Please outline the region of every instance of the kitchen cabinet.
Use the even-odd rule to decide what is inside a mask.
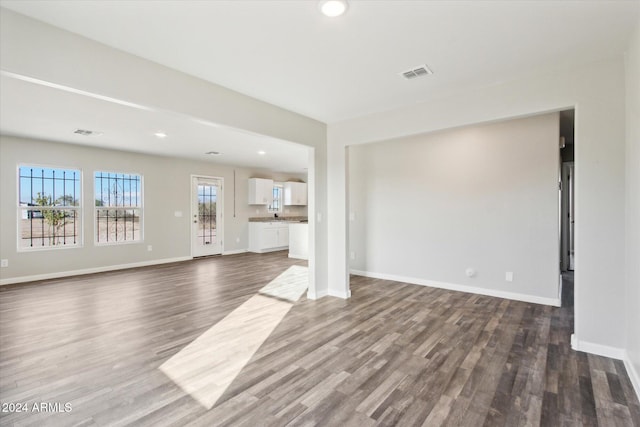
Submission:
[[[289,258],[308,259],[308,223],[290,223],[289,228]]]
[[[307,205],[307,184],[300,182],[284,182],[284,205]]]
[[[249,178],[248,204],[253,205],[267,205],[273,203],[273,191],[274,181],[270,179],[254,178]]]
[[[284,249],[288,248],[289,242],[289,222],[274,221],[272,222],[249,222],[249,252],[253,252],[260,253]]]

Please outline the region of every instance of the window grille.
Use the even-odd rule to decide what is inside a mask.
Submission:
[[[198,186],[198,230],[197,238],[200,244],[204,245],[208,245],[217,243],[217,207],[218,189],[217,185],[203,184]]]
[[[283,192],[284,188],[282,184],[274,184],[273,189],[273,201],[268,207],[268,212],[275,213],[282,212],[283,200]]]
[[[19,211],[18,220],[18,250],[45,249],[52,249],[64,247],[72,247],[81,245],[81,171],[74,169],[50,168],[31,166],[19,166],[18,171],[19,188],[18,193],[18,207]]]
[[[94,176],[95,206],[95,232],[96,244],[110,244],[138,242],[142,241],[142,223],[143,219],[142,202],[142,175],[135,174],[104,172],[96,172]]]

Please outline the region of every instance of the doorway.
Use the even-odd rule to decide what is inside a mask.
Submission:
[[[191,193],[191,199],[192,203],[191,212],[191,229],[192,257],[201,257],[222,254],[223,250],[223,178],[196,176],[192,176]]]
[[[560,254],[562,281],[561,306],[571,309],[574,307],[574,277],[575,255],[574,243],[575,239],[575,167],[575,109],[560,111],[560,191],[560,227],[561,231]]]
[[[574,247],[575,200],[574,195],[575,169],[575,145],[574,134],[575,110],[560,111],[560,177],[561,181],[560,190],[561,206],[560,210],[561,216],[560,226],[561,230],[561,272],[570,272],[574,270],[574,260],[575,256]]]

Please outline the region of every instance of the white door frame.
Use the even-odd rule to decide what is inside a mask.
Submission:
[[[195,252],[196,240],[194,230],[194,214],[197,219],[198,212],[194,211],[196,204],[194,193],[194,183],[198,179],[219,181],[220,185],[216,200],[216,212],[219,213],[217,220],[216,229],[217,237],[220,242],[220,254],[224,254],[224,179],[223,177],[200,175],[191,174],[190,177],[189,189],[190,193],[190,206],[189,225],[191,254],[191,258],[196,257]]]
[[[571,223],[570,221],[573,220],[573,215],[570,215],[570,209],[572,205],[570,198],[573,194],[571,186],[575,180],[573,174],[574,162],[564,162],[562,165],[562,174],[561,178],[562,182],[562,203],[561,212],[562,248],[561,253],[562,271],[568,271],[570,266],[570,239],[571,235],[570,231]],[[571,174],[571,179],[567,178]]]
[[[319,222],[320,216],[316,201],[316,170],[315,163],[316,153],[314,147],[308,147],[307,181],[308,197],[307,211],[308,219],[308,284],[307,297],[314,300],[324,296],[318,294],[316,287],[316,278],[317,274],[316,267],[316,232],[317,234],[316,216]]]

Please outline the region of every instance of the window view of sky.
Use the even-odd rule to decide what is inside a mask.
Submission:
[[[140,207],[142,203],[141,190],[142,190],[141,181],[141,176],[136,174],[132,174],[105,172],[96,172],[94,176],[94,185],[95,205],[105,207]]]
[[[24,166],[19,168],[19,202],[22,206],[50,204],[51,205],[72,206],[77,205],[81,197],[81,174],[80,170],[70,169],[60,169]],[[46,200],[46,204],[42,202]]]

